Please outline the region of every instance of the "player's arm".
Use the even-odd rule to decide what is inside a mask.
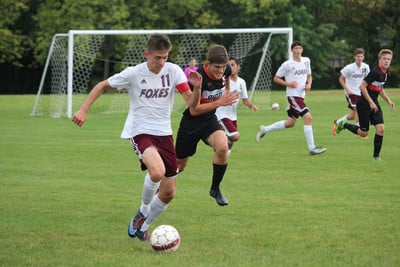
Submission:
[[[371,110],[374,110],[372,111],[377,112],[378,110],[378,108],[376,104],[374,103],[367,90],[367,88],[368,84],[364,79],[359,87],[359,88],[363,97],[366,99],[370,106]]]
[[[211,102],[204,103],[199,105],[194,108],[190,108],[190,114],[194,116],[196,116],[212,111],[221,106],[224,106],[231,105],[239,98],[239,94],[236,92],[225,92],[219,99]]]
[[[307,76],[307,81],[305,87],[303,88],[307,91],[311,90],[312,80],[312,76],[313,75],[309,74]]]
[[[86,99],[78,111],[73,115],[72,120],[72,121],[80,127],[85,123],[87,116],[87,114],[91,106],[102,94],[106,89],[110,87],[108,80],[104,80],[104,81],[99,82],[91,91]]]
[[[297,87],[297,83],[296,81],[290,82],[285,81],[283,78],[276,75],[273,80],[276,84],[286,87],[292,88],[296,88]]]
[[[258,107],[255,104],[251,103],[251,101],[247,98],[243,98],[245,99],[242,99],[243,104],[245,105],[254,111],[258,112],[256,111],[258,111]]]
[[[185,101],[187,106],[191,108],[194,108],[199,105],[201,93],[202,77],[198,72],[190,71],[189,70],[189,75],[190,83],[191,83],[193,87],[193,91],[192,92],[186,82],[185,84],[188,88],[183,91],[182,95]]]
[[[352,93],[347,86],[345,82],[345,78],[342,73],[339,78],[339,82],[342,87],[346,92],[349,95],[353,94]]]
[[[381,97],[387,102],[391,109],[392,110],[394,109],[395,105],[394,103],[389,97],[386,93],[384,89],[382,88],[381,92],[380,93]]]

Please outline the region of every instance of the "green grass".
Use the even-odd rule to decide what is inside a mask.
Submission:
[[[301,120],[294,128],[268,134],[259,145],[254,141],[259,124],[268,124],[287,117],[284,110],[272,111],[264,109],[257,113],[244,108],[239,109],[239,129],[242,137],[234,146],[222,188],[230,202],[229,206],[219,207],[208,194],[211,177],[211,149],[200,143],[197,154],[191,159],[187,168],[179,177],[176,197],[163,215],[152,225],[151,229],[160,224],[173,224],[181,234],[182,242],[178,251],[170,254],[157,254],[147,244],[127,238],[127,224],[139,205],[144,174],[130,145],[119,137],[126,114],[90,113],[84,128],[77,127],[68,120],[29,116],[36,96],[0,96],[0,266],[380,266],[400,266],[400,129],[399,110],[390,111],[382,99],[386,129],[381,156],[385,162],[381,164],[371,162],[374,129],[367,140],[360,140],[346,130],[338,136],[330,135],[332,120],[347,113],[342,91],[312,91],[305,100],[312,112],[315,142],[329,149],[324,155],[308,156]],[[285,106],[284,92],[274,92],[270,95],[271,101]],[[400,105],[399,90],[387,90],[393,101]],[[180,118],[180,112],[174,112],[173,121],[175,131]]]

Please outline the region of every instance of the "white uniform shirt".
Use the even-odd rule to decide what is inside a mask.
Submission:
[[[237,100],[231,105],[218,107],[216,111],[216,115],[219,121],[223,118],[228,118],[233,121],[237,121],[237,107],[240,99],[247,99],[248,97],[246,84],[245,80],[239,77],[238,77],[236,82],[231,79],[230,80],[230,89],[232,92],[237,91],[240,95],[240,96],[238,100]]]
[[[366,77],[370,70],[369,65],[363,62],[361,64],[360,69],[355,62],[354,62],[344,66],[340,72],[343,76],[344,76],[347,87],[351,90],[353,94],[360,96],[361,94],[359,87],[363,79]]]
[[[120,89],[126,88],[130,97],[130,105],[129,110],[121,136],[121,138],[130,138],[139,134],[147,134],[161,136],[172,135],[172,130],[170,118],[174,100],[175,88],[179,84],[187,82],[186,77],[180,66],[167,62],[158,74],[149,71],[146,61],[133,67],[129,67],[121,72],[112,76],[107,80],[112,88]]]
[[[307,75],[311,75],[311,71],[310,60],[308,57],[302,57],[300,62],[295,61],[292,59],[285,61],[279,68],[276,74],[279,77],[284,77],[286,82],[290,82],[297,81],[297,88],[293,88],[289,87],[286,88],[286,95],[291,96],[305,98],[305,87],[307,80]]]

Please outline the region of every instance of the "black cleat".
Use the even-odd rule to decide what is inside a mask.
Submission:
[[[225,197],[221,191],[212,189],[210,191],[210,196],[216,199],[217,204],[221,206],[223,206],[228,205],[228,201]]]

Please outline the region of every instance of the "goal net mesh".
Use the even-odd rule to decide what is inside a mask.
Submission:
[[[55,117],[71,116],[67,112],[69,104],[74,112],[78,109],[92,88],[100,81],[105,79],[129,66],[133,66],[145,61],[144,52],[149,34],[91,34],[74,34],[73,45],[72,88],[72,101],[68,102],[68,34],[59,34],[54,36],[50,49],[32,113],[32,115],[45,115]],[[250,100],[261,109],[270,109],[271,104],[269,98],[272,85],[272,80],[275,70],[272,66],[277,66],[288,57],[289,33],[253,32],[213,33],[167,33],[174,47],[169,54],[169,60],[185,69],[190,58],[196,58],[199,68],[206,59],[206,55],[210,46],[214,44],[222,44],[227,48],[229,55],[238,59],[241,65],[239,76],[246,80]],[[129,104],[129,97],[127,97],[126,90],[118,91],[110,89],[91,107],[91,112],[127,112]],[[184,109],[184,102],[176,98],[175,102],[174,111],[180,111]],[[238,108],[245,108],[242,104]]]

